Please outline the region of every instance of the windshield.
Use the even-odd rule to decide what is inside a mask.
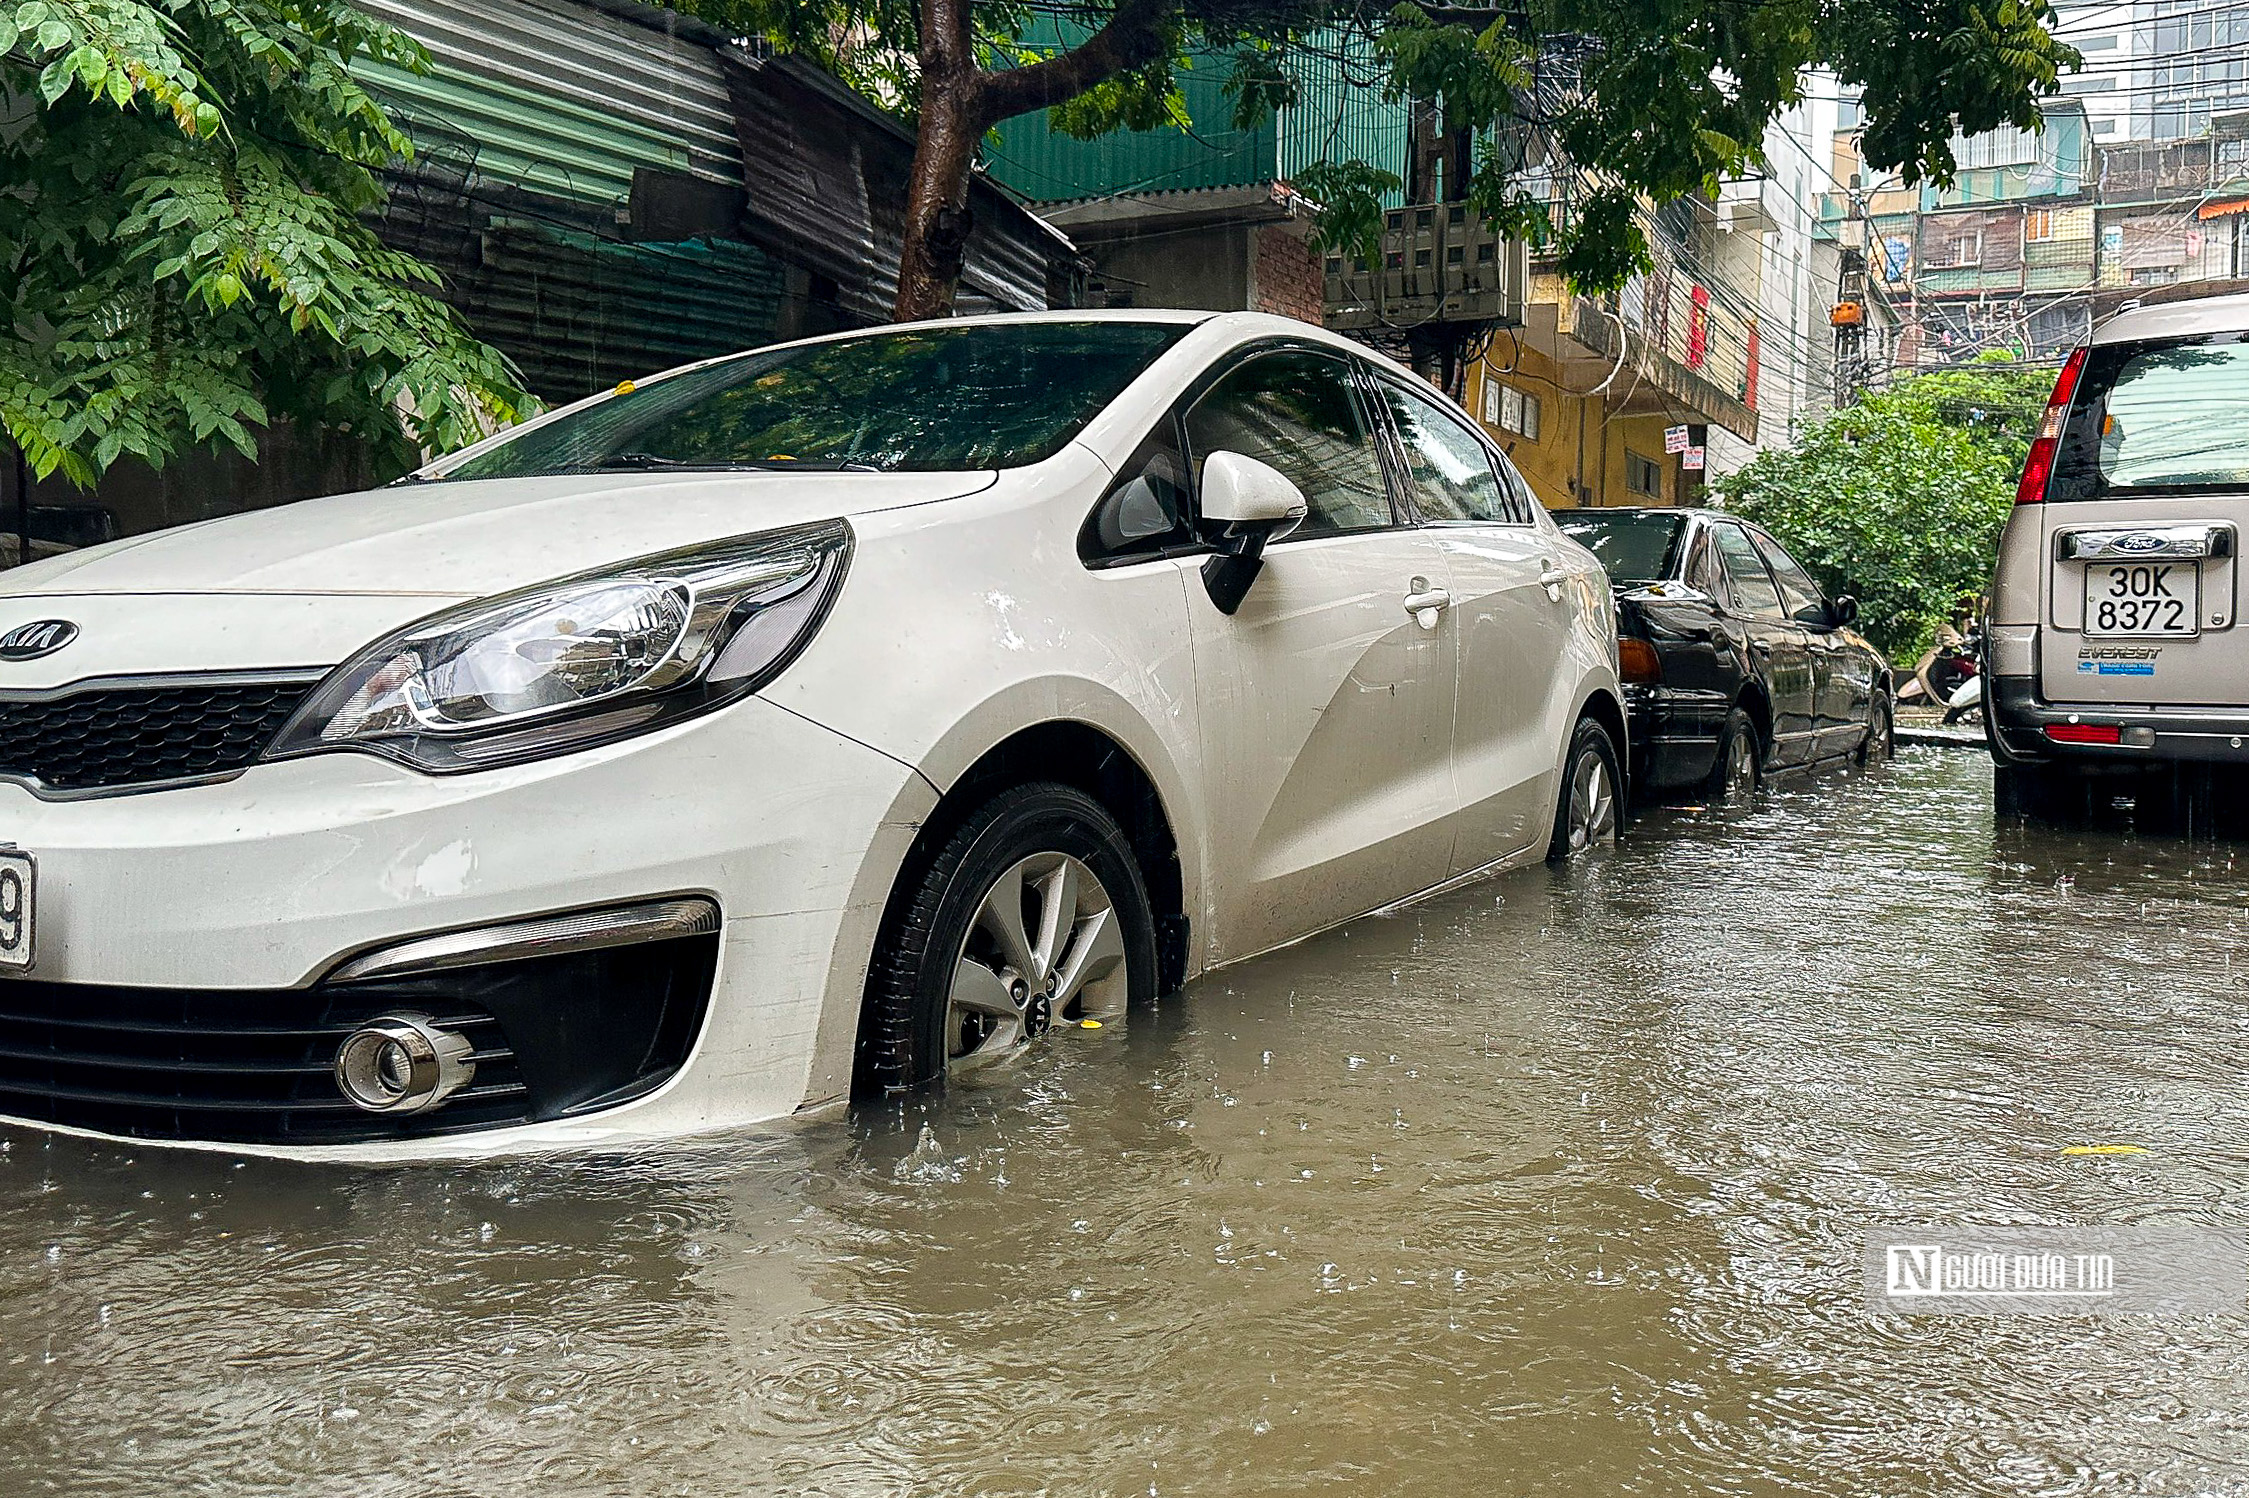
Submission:
[[[1049,458],[1191,325],[1106,322],[1002,323],[897,332],[756,352],[641,385],[527,431],[436,475],[448,479],[480,479],[591,472],[735,468],[868,471],[952,471],[1016,467]]]
[[[2122,492],[2177,493],[2249,487],[2249,342],[2239,333],[2201,338],[2100,347],[2091,350],[2056,461],[2052,499],[2082,499]]]
[[[1613,584],[1624,585],[1660,580],[1670,576],[1677,542],[1685,519],[1677,514],[1637,513],[1627,514],[1569,513],[1555,517],[1562,532],[1590,550],[1603,565]]]

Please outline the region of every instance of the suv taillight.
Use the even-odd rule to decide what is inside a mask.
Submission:
[[[2028,453],[2015,498],[2017,504],[2042,503],[2045,498],[2060,438],[2088,352],[2087,346],[2080,346],[2071,353],[2061,370]]]

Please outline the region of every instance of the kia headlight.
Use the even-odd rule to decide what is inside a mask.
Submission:
[[[432,772],[462,771],[567,752],[659,727],[753,693],[783,670],[815,632],[841,582],[851,548],[849,526],[838,521],[657,555],[468,604],[427,618],[375,643],[330,674],[289,721],[266,754],[269,759],[340,749],[370,750]]]

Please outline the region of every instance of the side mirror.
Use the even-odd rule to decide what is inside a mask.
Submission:
[[[1201,513],[1207,523],[1224,523],[1231,533],[1260,532],[1265,540],[1277,539],[1302,524],[1308,513],[1307,500],[1290,479],[1266,463],[1240,453],[1222,450],[1210,453],[1203,463]]]
[[[1833,622],[1832,627],[1841,628],[1850,626],[1858,618],[1858,605],[1855,597],[1848,595],[1841,595],[1830,602],[1830,616]]]
[[[1308,516],[1307,500],[1291,480],[1270,465],[1241,453],[1222,450],[1210,453],[1203,461],[1200,510],[1206,533],[1218,552],[1203,565],[1202,575],[1213,604],[1228,616],[1236,611],[1260,569],[1264,545],[1295,530]]]

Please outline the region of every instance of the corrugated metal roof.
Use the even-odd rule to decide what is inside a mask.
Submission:
[[[587,203],[612,203],[629,195],[634,167],[652,166],[728,182],[740,182],[741,160],[727,89],[710,46],[565,0],[359,0],[366,11],[406,31],[431,52],[434,72],[423,77],[367,62],[355,68],[421,143],[474,144],[478,174]]]

